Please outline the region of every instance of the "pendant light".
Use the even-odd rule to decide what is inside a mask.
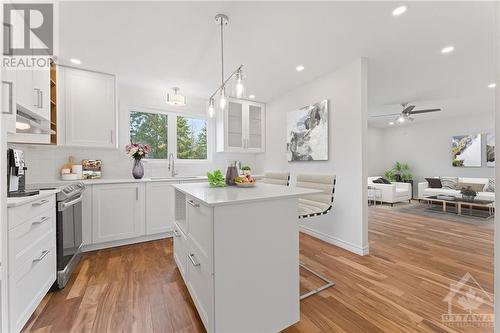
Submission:
[[[170,105],[179,106],[185,106],[186,104],[186,97],[178,93],[180,89],[177,87],[173,87],[174,94],[167,93],[166,99],[166,103]]]
[[[208,114],[210,118],[215,117],[214,103],[215,105],[215,96],[219,93],[218,103],[218,107],[222,110],[226,109],[227,104],[226,85],[232,78],[236,79],[234,95],[238,98],[242,98],[244,94],[243,75],[242,69],[243,65],[241,65],[235,70],[231,74],[228,78],[225,78],[224,71],[224,26],[228,25],[229,19],[226,15],[222,14],[217,14],[215,17],[215,23],[220,26],[221,56],[221,84],[209,98],[208,101]]]
[[[236,81],[234,94],[237,98],[241,98],[245,95],[244,94],[243,73],[241,69],[237,71],[236,76]]]
[[[208,114],[210,118],[213,118],[215,114],[215,102],[213,98],[210,98],[208,108]]]

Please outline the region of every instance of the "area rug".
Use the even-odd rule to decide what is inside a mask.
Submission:
[[[423,203],[413,203],[411,204],[399,205],[392,208],[387,206],[388,209],[392,209],[398,212],[417,215],[432,218],[438,218],[444,220],[455,222],[471,224],[494,224],[494,217],[487,219],[479,217],[470,216],[464,215],[459,215],[451,213],[446,213],[442,212],[440,208],[435,210],[430,210],[427,204]],[[477,214],[479,212],[473,209],[473,213]],[[376,209],[385,209],[386,207],[380,207]]]

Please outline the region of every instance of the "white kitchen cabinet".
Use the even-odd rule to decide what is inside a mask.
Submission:
[[[27,114],[36,118],[42,118],[45,120],[50,121],[50,69],[19,69],[15,71],[16,73],[16,84],[15,86],[17,98],[17,102]]]
[[[46,120],[50,120],[50,69],[35,69],[33,72],[33,88],[35,96],[35,111],[38,115]]]
[[[9,332],[20,332],[43,298],[56,280],[56,223],[55,194],[32,201],[19,206],[8,208],[8,234],[7,241],[8,254],[1,255],[7,264],[3,269],[8,268],[8,312]]]
[[[216,128],[217,132],[217,152],[251,152],[255,153],[264,152],[265,148],[265,108],[264,104],[245,100],[233,99],[229,99],[226,109],[219,114],[217,118]]]
[[[2,102],[1,100],[2,110],[2,119],[4,122],[4,129],[9,133],[15,133],[16,131],[15,123],[16,117],[16,103],[17,98],[16,89],[16,72],[13,70],[7,70],[5,68],[2,72],[2,89],[1,94]]]
[[[62,145],[101,148],[117,148],[116,85],[116,79],[114,75],[83,70],[58,65],[58,128],[58,143]]]
[[[150,182],[146,184],[146,235],[151,235],[161,233],[173,231],[174,215],[174,189],[172,186],[172,182]]]
[[[93,244],[126,239],[145,235],[145,213],[144,209],[145,195],[145,188],[144,184],[138,183],[127,183],[123,184],[92,185],[92,240]]]

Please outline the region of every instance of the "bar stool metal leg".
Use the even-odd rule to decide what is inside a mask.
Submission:
[[[300,295],[300,300],[304,300],[306,298],[316,294],[335,285],[335,283],[322,275],[312,270],[306,266],[302,263],[299,263],[299,266],[303,268],[314,275],[322,280],[327,283],[320,287],[306,293],[302,295]]]

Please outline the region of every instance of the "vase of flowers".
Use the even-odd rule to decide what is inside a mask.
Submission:
[[[125,147],[128,156],[134,159],[134,163],[132,171],[132,174],[135,179],[141,179],[144,175],[144,168],[141,160],[147,157],[147,154],[151,151],[151,147],[149,144],[131,143]]]

